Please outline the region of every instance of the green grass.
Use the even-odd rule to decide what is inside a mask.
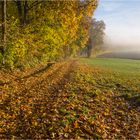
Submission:
[[[107,70],[112,70],[110,71],[115,72],[124,77],[125,75],[125,77],[134,78],[139,78],[140,76],[140,60],[136,60],[124,59],[118,59],[114,58],[116,59],[108,58],[88,58],[90,59],[86,58],[81,58],[81,61],[87,64],[88,64],[102,68],[106,71]]]
[[[83,63],[91,65],[94,68],[99,68],[100,71],[98,75],[94,75],[96,81],[99,81],[99,84],[102,85],[101,90],[104,88],[108,87],[108,89],[112,90],[115,92],[119,93],[120,96],[122,96],[128,100],[129,100],[136,103],[134,104],[140,105],[140,84],[139,86],[140,80],[140,60],[121,59],[103,58],[80,58],[80,61]],[[101,79],[100,81],[98,80]]]

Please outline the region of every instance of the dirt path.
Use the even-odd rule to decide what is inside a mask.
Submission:
[[[140,138],[139,128],[140,124],[140,117],[139,108],[134,108],[129,105],[124,99],[119,96],[119,94],[105,88],[100,89],[98,84],[100,79],[99,72],[100,70],[93,68],[89,66],[81,65],[78,61],[73,60],[73,61],[64,62],[56,64],[48,69],[31,76],[25,79],[13,81],[10,84],[1,86],[2,92],[0,99],[1,99],[1,103],[0,107],[1,111],[0,120],[0,138],[27,138],[36,139],[53,138],[66,139],[71,138],[75,139],[82,138],[86,138],[119,139],[136,139]]]

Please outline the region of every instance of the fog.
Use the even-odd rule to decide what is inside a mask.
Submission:
[[[104,47],[109,50],[116,51],[122,51],[122,52],[126,51],[126,52],[130,51],[135,52],[139,52],[140,54],[140,45],[138,41],[138,43],[131,41],[133,42],[129,42],[132,40],[126,41],[122,40],[124,41],[118,41],[118,42],[105,37],[104,42]]]
[[[95,18],[98,20],[102,20],[104,21],[106,25],[105,36],[105,46],[111,50],[117,52],[115,51],[126,52],[130,52],[134,53],[135,52],[140,54],[140,7],[140,1],[138,0],[116,0],[118,1],[110,0],[100,0],[99,3],[99,5],[95,13]]]
[[[106,41],[104,45],[102,46],[106,49],[103,49],[107,51],[103,52],[103,54],[98,56],[98,57],[113,58],[122,58],[131,59],[140,60],[140,45],[128,44],[124,43],[126,42],[122,43],[124,42],[121,43]]]

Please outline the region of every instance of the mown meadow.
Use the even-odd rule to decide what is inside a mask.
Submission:
[[[101,73],[100,75],[102,78],[104,82],[104,78],[105,79],[109,82],[106,83],[105,81],[104,86],[107,87],[107,83],[109,84],[109,88],[112,88],[119,91],[121,96],[123,96],[127,98],[127,99],[132,97],[130,96],[137,97],[135,98],[137,101],[139,105],[140,103],[140,84],[139,86],[140,80],[140,60],[125,59],[111,58],[89,58],[91,59],[84,58],[79,59],[84,63],[92,66],[93,67],[97,67],[101,69]]]

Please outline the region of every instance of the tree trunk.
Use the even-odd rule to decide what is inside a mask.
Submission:
[[[27,9],[28,5],[26,0],[24,3],[24,11],[23,24],[25,25],[27,22],[27,14],[28,10]]]
[[[22,1],[18,1],[20,0],[16,1],[16,2],[18,13],[19,18],[21,25],[23,24],[23,20],[22,7]]]
[[[24,26],[27,22],[27,18],[28,6],[27,0],[23,1],[18,1],[20,0],[16,1],[17,8],[18,12],[19,20],[20,20],[20,24]]]
[[[6,0],[2,0],[1,4],[2,2],[2,12],[1,10],[2,14],[2,37],[3,49],[2,53],[4,54],[4,53],[6,49]]]
[[[92,53],[92,48],[91,39],[90,37],[87,45],[87,57],[90,58]]]
[[[88,58],[92,57],[91,56],[91,54],[92,50],[90,46],[88,46],[87,55]]]

